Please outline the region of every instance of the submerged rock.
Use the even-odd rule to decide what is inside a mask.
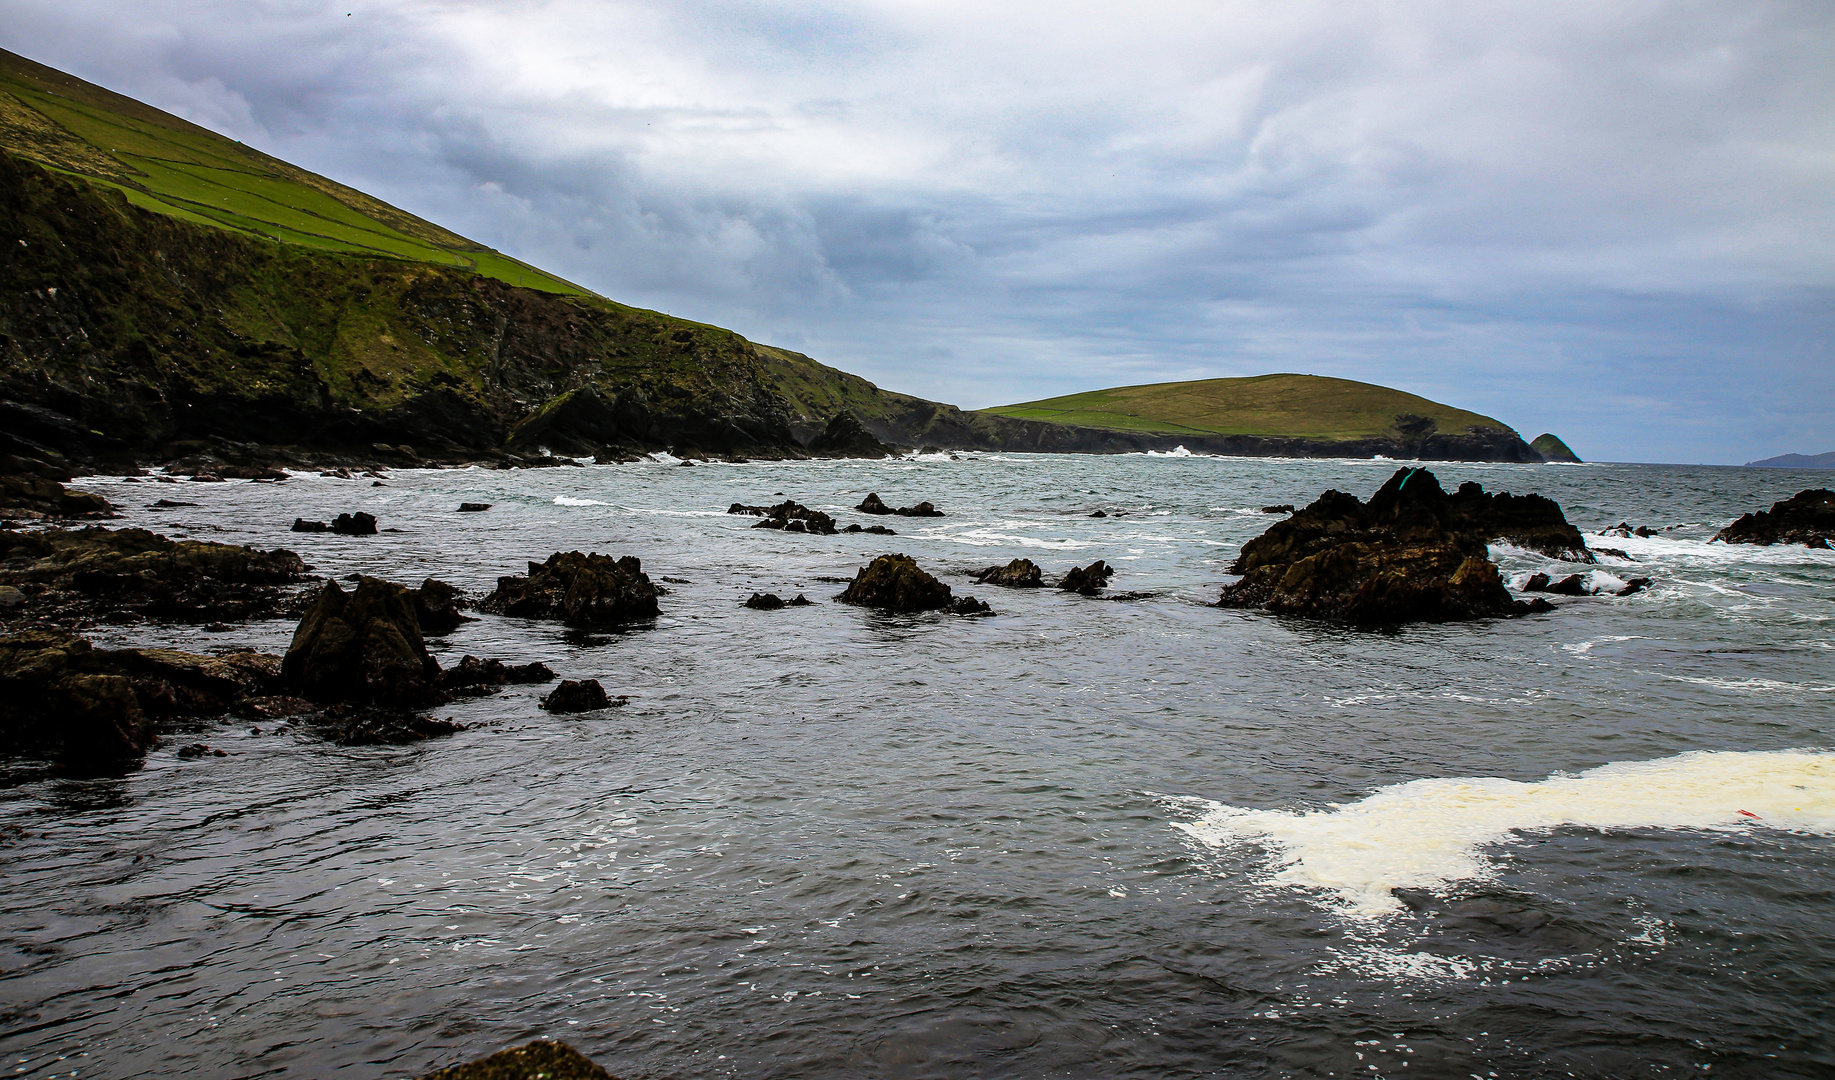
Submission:
[[[465,731],[465,726],[449,720],[427,716],[410,709],[364,704],[341,704],[307,716],[302,722],[319,736],[340,745],[355,746],[408,744]]]
[[[976,584],[989,584],[1017,588],[1042,588],[1042,571],[1031,560],[1021,558],[1012,560],[1004,566],[992,566],[978,572],[975,576]]]
[[[1489,495],[1470,482],[1449,496],[1426,469],[1404,468],[1392,476],[1366,505],[1347,493],[1332,491],[1247,543],[1229,570],[1243,578],[1223,589],[1218,606],[1263,608],[1271,612],[1367,623],[1440,621],[1523,614],[1549,608],[1513,600],[1486,549],[1487,541],[1501,539],[1557,557],[1593,559],[1578,531],[1568,524],[1555,503],[1537,496]]]
[[[563,1043],[539,1040],[468,1063],[452,1066],[426,1076],[421,1080],[616,1080],[582,1054]]]
[[[302,696],[324,703],[373,703],[401,708],[440,704],[445,698],[439,687],[440,669],[425,648],[414,607],[414,596],[407,587],[370,577],[362,577],[353,593],[347,593],[334,581],[328,582],[297,628],[281,668],[284,680]]]
[[[541,708],[556,713],[576,713],[614,707],[625,703],[627,699],[622,696],[615,701],[610,699],[597,679],[562,681],[555,690],[541,700]]]
[[[497,588],[478,605],[479,611],[528,618],[556,618],[573,626],[595,626],[658,616],[657,589],[642,571],[640,560],[631,556],[615,559],[609,556],[575,551],[553,553],[545,563],[529,563],[529,575],[499,577]]]
[[[1800,543],[1813,548],[1827,548],[1835,537],[1835,493],[1827,489],[1807,489],[1788,499],[1774,503],[1770,510],[1746,514],[1715,534],[1712,539],[1730,543],[1769,545],[1784,543]]]
[[[1087,596],[1094,596],[1105,587],[1115,571],[1103,561],[1099,560],[1086,567],[1074,567],[1064,575],[1059,584],[1059,589],[1078,593]]]
[[[869,493],[855,509],[862,513],[877,515],[893,515],[913,517],[936,517],[945,516],[941,511],[936,509],[932,503],[925,501],[909,507],[893,508],[886,504],[876,493]]]
[[[493,693],[506,684],[531,684],[551,681],[558,676],[542,662],[531,662],[520,665],[509,665],[498,659],[484,660],[469,654],[462,657],[458,664],[441,672],[440,687],[455,693],[479,695]]]

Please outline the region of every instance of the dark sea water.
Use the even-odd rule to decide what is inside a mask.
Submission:
[[[445,664],[469,652],[598,679],[629,706],[574,718],[546,715],[532,686],[438,710],[472,727],[414,747],[345,748],[225,721],[173,740],[125,779],[68,780],[15,760],[0,791],[0,1076],[405,1077],[539,1036],[566,1039],[621,1077],[1830,1077],[1835,1064],[1835,553],[1705,543],[1730,518],[1829,479],[1828,473],[1662,466],[1433,465],[1442,482],[1549,495],[1588,533],[1621,520],[1668,529],[1655,539],[1601,540],[1638,561],[1603,560],[1600,573],[1656,579],[1646,594],[1573,599],[1530,619],[1369,631],[1210,608],[1238,546],[1273,522],[1254,507],[1309,501],[1330,486],[1368,497],[1394,462],[962,454],[962,460],[397,472],[386,487],[310,476],[282,484],[85,484],[134,509],[163,496],[201,505],[127,516],[169,534],[298,549],[324,574],[443,579],[475,591],[560,548],[637,556],[671,591],[655,624],[594,634],[489,616],[433,643]],[[997,609],[995,618],[882,615],[829,601],[865,559],[900,550]],[[846,521],[869,489],[896,506],[930,498],[948,517],[889,520],[900,536],[808,536],[754,529],[725,506],[794,498]],[[1109,599],[972,586],[966,572],[1025,555],[1056,574],[1100,557],[1118,568]],[[147,626],[100,635],[106,642],[284,649],[289,622],[220,632]],[[362,508],[401,532],[365,538],[288,534],[290,521]],[[809,595],[815,606],[760,613],[739,606],[753,590]],[[1499,547],[1508,575],[1572,568]],[[230,755],[182,762],[173,749],[197,738]]]

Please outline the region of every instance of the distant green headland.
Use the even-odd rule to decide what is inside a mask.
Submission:
[[[1225,454],[1542,461],[1542,457],[1501,421],[1387,388],[1348,380],[1286,375],[1119,388],[975,412],[887,390],[797,353],[752,342],[728,330],[617,303],[378,200],[132,99],[0,50],[0,229],[8,288],[0,307],[0,452],[76,462],[207,453],[301,457],[302,451],[383,452],[414,458],[528,460],[548,454],[622,456],[666,448],[685,454],[785,456],[884,452],[881,445],[1105,453],[1175,448]]]

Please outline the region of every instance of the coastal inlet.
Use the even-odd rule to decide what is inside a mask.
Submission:
[[[84,778],[30,757],[6,758],[0,796],[0,1052],[13,1076],[411,1077],[536,1039],[562,1040],[623,1078],[1166,1076],[1828,1077],[1835,1068],[1831,721],[1835,719],[1835,551],[1709,541],[1737,519],[1826,482],[1814,473],[1691,467],[1434,463],[1439,484],[1551,498],[1589,543],[1593,563],[1492,539],[1486,553],[1513,601],[1545,598],[1552,610],[1456,622],[1360,626],[1216,605],[1246,544],[1333,488],[1371,505],[1398,462],[961,453],[908,459],[433,470],[212,483],[90,477],[75,483],[123,508],[107,526],[291,552],[354,596],[359,575],[414,587],[437,578],[474,604],[424,644],[446,671],[468,655],[553,671],[431,709],[460,730],[404,745],[355,746],[232,714],[170,730],[138,770]],[[656,616],[598,626],[477,608],[507,578],[571,551],[637,560],[656,589]],[[95,621],[79,630],[99,647],[283,654],[302,614],[254,606],[247,622]],[[865,566],[896,553],[993,613],[892,612],[835,601]],[[543,709],[562,681],[600,686],[578,713]],[[292,529],[364,513],[377,532]],[[893,510],[930,503],[942,516],[864,513],[867,495]],[[1535,574],[1570,590],[1524,595]]]

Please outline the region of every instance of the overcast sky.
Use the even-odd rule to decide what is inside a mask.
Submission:
[[[133,96],[352,185],[619,300],[729,327],[905,391],[974,408],[1120,384],[1295,370],[1384,383],[1498,417],[1529,437],[1551,429],[1589,459],[1726,463],[1835,449],[1835,10],[1830,0],[1405,0],[1141,2],[890,0],[843,5],[735,0],[339,0],[6,0],[0,45]]]

